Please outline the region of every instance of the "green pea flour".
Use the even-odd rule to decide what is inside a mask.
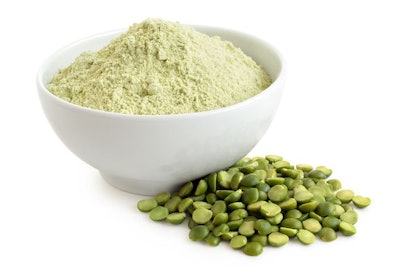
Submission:
[[[159,19],[148,19],[140,23],[134,24],[124,33],[114,39],[107,45],[98,51],[87,51],[78,56],[72,64],[61,70],[53,78],[47,86],[49,91],[55,95],[69,102],[85,107],[112,112],[143,115],[148,114],[175,114],[199,112],[230,106],[256,95],[268,87],[271,82],[265,71],[248,56],[230,42],[221,40],[218,36],[211,37],[197,31],[193,28],[176,22],[170,22]]]

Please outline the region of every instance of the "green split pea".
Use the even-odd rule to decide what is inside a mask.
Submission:
[[[156,221],[166,221],[172,224],[180,224],[187,220],[189,229],[189,238],[193,241],[202,241],[211,246],[217,246],[222,242],[229,242],[232,249],[241,250],[245,255],[256,256],[262,254],[265,246],[278,247],[284,246],[291,240],[296,240],[305,245],[310,245],[318,238],[327,243],[335,240],[340,236],[350,236],[356,234],[356,224],[358,220],[357,208],[364,208],[370,205],[371,199],[367,197],[355,194],[353,190],[347,189],[342,189],[342,183],[337,179],[330,179],[332,170],[324,166],[313,167],[307,164],[292,165],[281,157],[276,155],[268,155],[264,157],[243,158],[227,169],[218,171],[196,180],[185,183],[176,193],[162,192],[153,197],[138,201],[137,208],[143,212],[148,212],[151,220]]]

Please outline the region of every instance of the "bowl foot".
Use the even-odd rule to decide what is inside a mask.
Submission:
[[[164,191],[173,192],[181,183],[177,184],[170,182],[164,182],[152,180],[145,180],[135,179],[113,175],[102,171],[99,171],[104,180],[105,180],[111,185],[121,190],[131,193],[141,195],[152,196]]]

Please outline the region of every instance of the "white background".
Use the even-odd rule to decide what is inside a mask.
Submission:
[[[237,266],[247,264],[264,264],[268,266],[339,266],[371,266],[375,265],[398,266],[399,219],[400,153],[399,137],[400,43],[399,39],[400,9],[393,1],[340,1],[190,1],[38,1],[3,1],[0,5],[0,73],[1,77],[0,110],[1,121],[0,142],[0,266],[154,266]],[[188,230],[185,225],[175,226],[150,221],[147,215],[136,211],[136,203],[141,197],[120,191],[108,185],[96,170],[82,162],[64,147],[47,123],[38,100],[35,83],[36,72],[42,61],[57,49],[75,40],[97,33],[129,26],[149,17],[156,17],[188,24],[204,24],[230,28],[254,34],[275,45],[287,59],[288,71],[285,92],[274,122],[263,138],[249,155],[280,154],[293,163],[309,163],[313,165],[326,165],[334,170],[333,177],[340,179],[345,187],[372,198],[372,206],[359,212],[358,233],[351,237],[340,236],[335,242],[325,243],[318,241],[308,247],[294,241],[282,248],[266,247],[260,257],[249,257],[222,244],[216,248],[190,241],[187,236]]]

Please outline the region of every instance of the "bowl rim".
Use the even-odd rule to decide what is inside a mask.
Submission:
[[[65,108],[83,112],[87,112],[92,115],[114,118],[128,119],[131,118],[142,120],[178,119],[185,119],[199,117],[210,116],[228,112],[248,105],[262,97],[266,94],[269,94],[284,86],[280,86],[284,81],[286,73],[286,63],[280,51],[276,49],[273,45],[258,37],[244,32],[227,28],[204,25],[186,25],[192,27],[201,32],[204,30],[223,31],[232,34],[239,35],[256,40],[266,46],[277,57],[280,64],[280,70],[275,80],[273,80],[271,84],[261,92],[238,103],[224,107],[210,110],[188,113],[166,114],[131,114],[121,113],[85,107],[80,105],[69,102],[51,93],[46,87],[44,83],[44,74],[48,64],[54,58],[60,56],[67,50],[75,46],[93,39],[125,32],[129,28],[122,28],[95,34],[79,39],[60,48],[51,54],[43,61],[38,70],[36,76],[37,90],[44,94],[60,105]]]

